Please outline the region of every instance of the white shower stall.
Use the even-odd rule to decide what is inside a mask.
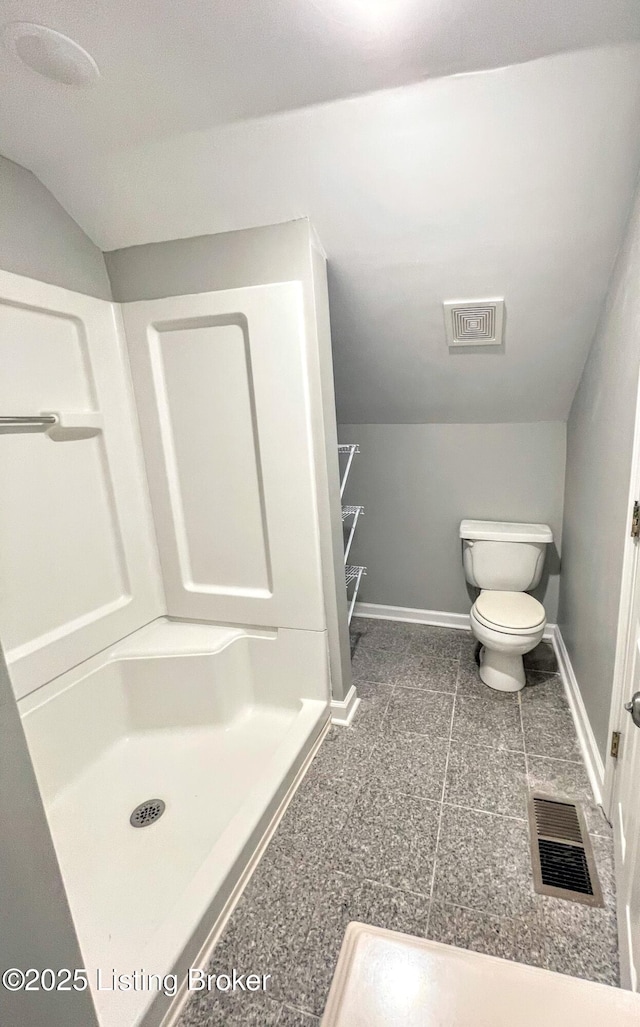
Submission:
[[[335,501],[322,484],[338,470],[327,462],[327,444],[336,436],[319,374],[322,334],[310,330],[309,296],[300,280],[116,304],[5,272],[0,273],[0,347],[4,372],[0,384],[0,472],[5,483],[0,511],[0,634],[101,1027],[152,1026],[166,1018],[169,1001],[161,992],[97,990],[96,971],[178,973],[201,960],[274,818],[329,718],[331,695],[327,612],[343,584],[332,567],[326,512]],[[136,829],[129,817],[139,804],[145,829]]]

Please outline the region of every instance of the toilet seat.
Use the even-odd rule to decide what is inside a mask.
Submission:
[[[535,634],[545,622],[546,617],[543,605],[532,596],[524,592],[485,590],[478,596],[472,611],[479,622],[489,628],[508,634]]]

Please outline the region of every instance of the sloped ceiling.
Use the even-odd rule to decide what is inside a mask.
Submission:
[[[339,418],[346,423],[525,421],[565,419],[605,296],[607,281],[627,216],[640,160],[640,44],[640,9],[634,0],[608,3],[576,2],[394,2],[401,15],[384,33],[363,22],[362,0],[282,0],[276,4],[111,0],[107,5],[7,0],[2,20],[39,20],[67,32],[94,53],[104,78],[94,91],[74,92],[41,79],[3,57],[1,67],[0,151],[31,168],[102,249],[265,224],[309,215],[328,253]],[[505,352],[449,353],[445,347],[441,301],[500,295],[507,300]],[[342,100],[334,98],[443,73],[475,68],[496,69],[438,78]],[[500,68],[494,66],[554,52],[556,56]],[[627,43],[575,51],[576,47],[627,39]],[[383,13],[390,0],[368,0]]]
[[[0,27],[14,21],[36,21],[69,35],[93,54],[103,75],[98,87],[88,92],[70,90],[36,76],[0,46],[0,148],[8,157],[44,173],[51,162],[73,164],[76,157],[95,156],[149,140],[418,81],[423,78],[508,65],[563,51],[640,39],[639,0],[2,0]]]

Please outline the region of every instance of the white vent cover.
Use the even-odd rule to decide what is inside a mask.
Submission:
[[[470,301],[447,301],[443,302],[447,342],[450,347],[469,346],[484,346],[501,345],[503,340],[504,306],[504,299],[489,299]]]

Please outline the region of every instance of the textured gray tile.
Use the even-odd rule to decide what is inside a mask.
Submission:
[[[536,899],[533,889],[527,827],[525,822],[480,812],[465,810],[444,805],[436,861],[434,896],[438,901],[459,905],[500,916],[523,917],[535,911]]]
[[[525,818],[527,814],[527,780],[524,754],[465,743],[451,742],[448,763],[445,798],[446,802],[504,815]]]
[[[528,767],[529,785],[531,789],[557,797],[571,799],[579,802],[584,814],[589,832],[607,836],[611,834],[611,828],[607,823],[602,812],[595,803],[586,771],[582,763],[560,760],[532,755],[527,757]]]
[[[479,646],[479,642],[470,631],[465,630],[460,632],[461,636],[461,643],[459,659],[461,666],[470,667],[479,665],[476,656]]]
[[[403,622],[397,622],[379,619],[365,618],[353,618],[350,629],[351,636],[357,650],[361,648],[371,648],[398,653],[406,652],[409,642],[409,635]]]
[[[613,830],[611,825],[606,818],[603,809],[593,802],[589,803],[585,803],[584,809],[588,830],[591,835],[597,835],[607,837],[613,837]]]
[[[323,1012],[338,957],[343,936],[349,922],[357,918],[356,903],[360,880],[340,872],[333,872],[327,876],[324,889],[315,908],[313,919],[303,945],[298,952],[296,963],[286,984],[282,999],[296,1008],[319,1015]]]
[[[467,638],[466,632],[456,629],[413,624],[407,626],[409,634],[409,653],[420,656],[427,655],[436,656],[447,658],[459,659],[462,644]]]
[[[534,705],[539,703],[548,704],[565,709],[569,709],[562,680],[559,674],[551,672],[528,671],[526,673],[526,684],[524,689],[520,692],[521,704]]]
[[[268,990],[269,997],[278,998],[294,970],[298,953],[309,931],[312,915],[324,886],[324,875],[315,863],[285,859],[279,853],[272,857],[268,852],[259,865],[231,917],[219,942],[214,950],[208,969],[210,973],[225,973],[234,967],[244,973],[271,974]],[[232,1019],[243,1003],[235,1003],[236,996],[213,996],[214,1001],[209,1004],[201,997],[211,1016],[220,1017],[211,1019],[211,1024],[244,1023],[242,1019]],[[249,1018],[251,1007],[247,1006],[247,1023],[254,1023]],[[264,1008],[272,1015],[268,1004]]]
[[[351,918],[373,926],[421,937],[426,935],[429,907],[429,901],[425,896],[385,886],[369,880],[362,880],[357,897],[356,916]]]
[[[346,872],[397,888],[428,895],[430,890],[440,808],[437,803],[396,792],[392,793],[371,787],[360,793],[343,832],[336,854],[336,864]]]
[[[543,939],[537,923],[494,916],[463,908],[434,902],[431,906],[427,936],[432,940],[501,958],[542,967],[546,961]]]
[[[179,1020],[179,1027],[274,1027],[282,1023],[280,1005],[261,992],[236,992],[229,994],[206,992],[196,992]]]
[[[583,904],[541,896],[539,919],[543,933],[546,956],[545,964],[547,969],[615,986],[619,985],[619,968],[616,919],[609,909],[591,908]]]
[[[299,957],[299,965],[292,981],[290,1004],[318,1014],[322,1014],[348,922],[357,921],[418,936],[425,936],[428,917],[428,898],[380,885],[376,883],[337,872],[327,880],[325,890],[315,910],[310,931]]]
[[[613,839],[599,836],[591,836],[591,842],[597,870],[606,906],[611,912],[615,914],[616,904],[615,875]]]
[[[359,681],[357,685],[358,696],[362,699],[372,700],[378,702],[383,702],[388,700],[393,690],[393,684],[378,682]]]
[[[418,688],[434,689],[453,693],[456,689],[457,661],[431,652],[402,653],[371,649],[362,649],[357,654],[352,663],[354,679],[358,687],[363,683],[381,683]]]
[[[366,772],[368,763],[375,742],[367,733],[346,727],[332,726],[325,737],[312,763],[306,779],[300,787],[304,789],[307,782],[312,783],[315,777],[333,778],[360,779]],[[360,706],[355,715],[360,714]]]
[[[353,679],[356,686],[360,682],[377,682],[393,684],[399,671],[403,655],[397,653],[379,649],[359,647],[352,661],[352,671]]]
[[[359,736],[369,739],[372,734],[376,734],[380,731],[382,722],[394,690],[394,686],[374,683],[358,683],[357,688],[361,701],[356,712],[353,723],[353,728]]]
[[[278,1023],[278,1027],[320,1027],[320,1019],[311,1014],[302,1012],[284,1005]]]
[[[568,709],[564,709],[547,703],[523,703],[521,708],[526,752],[529,754],[580,762],[581,756],[572,717]]]
[[[457,660],[430,654],[409,653],[403,659],[399,666],[397,675],[394,680],[396,685],[455,693],[459,665]]]
[[[558,669],[557,661],[553,647],[551,643],[546,641],[542,641],[532,650],[523,657],[524,665],[526,669],[556,672]]]
[[[456,698],[453,722],[452,736],[456,741],[474,743],[494,748],[504,748],[522,752],[524,747],[519,708],[518,704],[490,699],[478,699],[458,694]]]
[[[349,815],[360,786],[358,776],[351,775],[333,778],[321,773],[314,773],[312,769],[295,794],[269,845],[268,853],[272,858],[279,853],[291,859],[311,860],[320,865],[332,855],[333,848]]]
[[[392,734],[409,732],[438,737],[449,738],[454,697],[445,693],[423,690],[396,687],[389,703],[382,725],[383,732]]]
[[[441,801],[448,747],[447,738],[432,737],[413,734],[382,735],[377,741],[367,767],[368,781],[381,790],[398,791],[418,797]]]
[[[470,697],[484,699],[493,702],[499,702],[518,703],[517,693],[511,692],[502,692],[491,688],[482,681],[479,674],[479,669],[475,662],[466,664],[460,663],[457,681],[457,694],[463,697]]]

